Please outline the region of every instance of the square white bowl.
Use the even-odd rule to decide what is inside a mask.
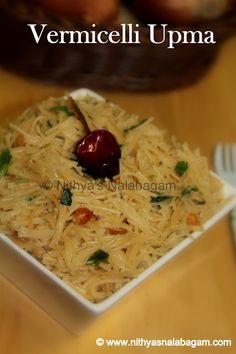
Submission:
[[[143,272],[136,278],[132,280],[108,298],[100,303],[94,304],[85,298],[68,285],[29,254],[18,246],[5,235],[0,234],[0,272],[11,281],[27,295],[30,297],[42,308],[65,327],[74,333],[80,333],[95,317],[111,307],[115,303],[163,265],[178,254],[198,238],[232,209],[236,204],[236,190],[227,183],[221,180],[224,186],[224,194],[226,198],[229,198],[227,204],[203,225],[203,231],[195,232],[189,237],[185,239],[159,259]],[[93,96],[104,101],[104,98],[89,90],[85,89],[80,89],[71,93],[71,95],[74,99],[88,95]]]

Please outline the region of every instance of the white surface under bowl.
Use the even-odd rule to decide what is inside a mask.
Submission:
[[[159,259],[136,278],[131,281],[107,299],[98,304],[94,304],[82,296],[39,262],[25,251],[20,248],[5,235],[0,234],[0,272],[11,281],[27,295],[33,299],[36,303],[65,327],[74,333],[78,333],[82,330],[98,315],[108,309],[120,299],[170,260],[177,255],[218,221],[232,209],[236,204],[236,190],[222,180],[224,187],[224,196],[229,199],[226,205],[221,209],[210,219],[203,225],[203,231],[194,233],[189,237],[185,239]],[[85,89],[81,89],[71,93],[72,98],[76,98],[87,95],[93,96],[103,100],[104,98],[89,90]]]

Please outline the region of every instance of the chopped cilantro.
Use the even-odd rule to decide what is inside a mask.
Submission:
[[[0,177],[3,176],[7,175],[8,171],[8,169],[10,162],[12,158],[12,157],[11,153],[9,149],[6,149],[2,151],[0,155]]]
[[[126,133],[140,126],[146,122],[147,120],[148,119],[144,119],[142,120],[136,124],[128,128],[124,129],[125,134]]]
[[[187,196],[191,194],[192,192],[197,191],[198,191],[198,188],[196,187],[189,186],[185,188],[182,192],[182,196]]]
[[[108,259],[109,255],[108,253],[100,249],[96,251],[88,258],[88,259],[86,263],[87,265],[96,266],[97,266],[102,262],[108,263]]]
[[[153,174],[151,175],[149,175],[149,179],[153,180],[157,177]]]
[[[50,120],[47,120],[47,126],[50,128],[54,127],[53,126]]]
[[[51,111],[59,112],[63,112],[67,114],[67,116],[73,116],[74,114],[70,111],[69,110],[67,106],[66,105],[63,105],[59,106],[55,106],[50,108]]]
[[[158,195],[154,197],[152,195],[151,199],[151,203],[159,204],[160,203],[165,201],[170,200],[174,197],[166,195],[162,195],[158,194]]]
[[[25,178],[17,178],[15,181],[16,184],[26,183],[30,181],[29,180]]]
[[[35,199],[37,197],[35,196],[30,196],[27,198],[27,202],[28,200],[29,202]]]
[[[43,145],[39,148],[42,149],[46,148],[51,145],[50,144],[50,143]]]
[[[206,201],[205,200],[201,200],[193,199],[193,202],[197,205],[205,205],[206,203]]]
[[[187,171],[189,166],[188,163],[189,162],[184,161],[180,161],[176,164],[175,169],[176,174],[180,175],[178,176],[183,176],[186,171]]]
[[[61,198],[61,204],[68,206],[71,206],[72,202],[72,195],[73,195],[70,189],[69,188],[65,188],[63,191]]]

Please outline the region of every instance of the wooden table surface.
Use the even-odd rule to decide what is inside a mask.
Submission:
[[[191,348],[121,348],[97,347],[95,341],[96,337],[131,339],[139,338],[154,339],[176,338],[203,339],[230,339],[234,342],[232,348],[198,348],[193,352],[204,353],[236,353],[236,256],[229,224],[229,219],[225,218],[187,250],[180,255],[120,302],[111,310],[99,318],[79,337],[72,336],[4,278],[0,276],[0,354],[90,354],[114,352],[119,353],[141,353],[145,351],[151,353],[189,353]],[[142,116],[154,115],[160,125],[176,135],[182,141],[186,140],[194,147],[199,147],[211,159],[214,146],[219,142],[236,142],[236,38],[225,44],[215,65],[204,79],[193,87],[165,94],[146,94],[101,92],[119,105]],[[0,119],[3,124],[17,115],[28,106],[51,95],[60,95],[70,88],[61,88],[33,83],[0,70]]]

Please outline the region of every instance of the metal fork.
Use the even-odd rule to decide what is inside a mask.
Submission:
[[[218,144],[215,149],[214,158],[214,168],[216,172],[220,177],[228,182],[233,186],[236,187],[236,144]],[[236,208],[234,208],[231,214],[231,220],[234,237],[235,245],[236,243]]]

